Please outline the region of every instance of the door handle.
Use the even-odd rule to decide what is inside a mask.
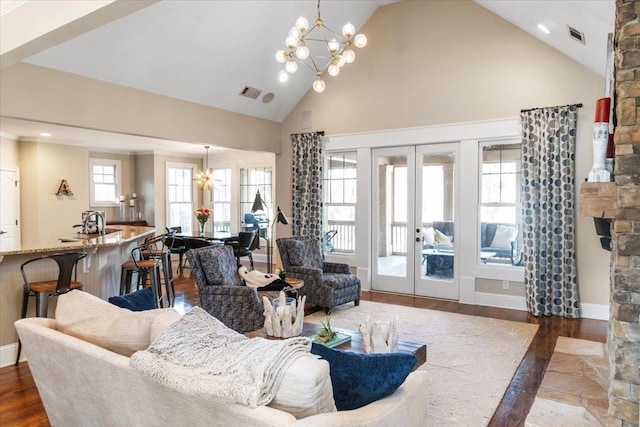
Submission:
[[[2,231],[0,229],[0,235],[4,234],[8,234],[8,232]]]

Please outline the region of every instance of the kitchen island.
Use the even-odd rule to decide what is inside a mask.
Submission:
[[[140,244],[148,236],[157,231],[152,227],[109,225],[107,234],[82,236],[69,231],[68,236],[61,236],[54,241],[31,245],[26,245],[9,251],[0,251],[0,366],[5,366],[14,362],[17,345],[17,336],[13,324],[20,316],[23,291],[23,282],[19,266],[27,260],[54,253],[80,251],[87,252],[88,256],[78,263],[78,280],[83,283],[85,291],[104,299],[118,294],[121,269],[121,264],[130,258],[131,250]],[[29,276],[29,280],[51,280],[57,277],[57,266],[52,261],[49,267],[44,267]],[[49,317],[54,317],[56,297],[49,301]],[[35,316],[35,301],[31,300],[29,304],[28,316]]]

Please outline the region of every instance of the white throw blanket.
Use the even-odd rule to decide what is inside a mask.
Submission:
[[[273,399],[285,371],[296,358],[309,353],[311,346],[310,339],[303,337],[296,337],[284,340],[268,340],[260,338],[250,339],[228,328],[221,322],[198,307],[194,307],[191,311],[165,329],[146,350],[136,352],[131,356],[130,365],[135,369],[143,372],[156,380],[160,383],[183,393],[233,403],[238,403],[254,407],[267,404]]]

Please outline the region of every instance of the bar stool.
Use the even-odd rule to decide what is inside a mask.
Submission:
[[[28,302],[29,297],[36,297],[36,317],[47,317],[48,313],[48,304],[49,298],[63,294],[75,289],[82,289],[82,283],[77,281],[77,271],[76,266],[79,261],[87,256],[87,252],[71,252],[67,253],[58,253],[44,256],[27,261],[22,264],[20,269],[24,284],[21,318],[25,318],[27,314]],[[57,280],[32,282],[29,282],[25,268],[28,264],[45,260],[51,260],[55,261],[58,267],[59,271]],[[21,351],[21,343],[19,340],[18,345],[18,351],[15,365],[17,366],[19,362]],[[74,279],[72,281],[72,275],[75,271]]]
[[[160,260],[155,258],[149,259],[145,259],[143,254],[150,251],[149,244],[146,243],[131,250],[131,256],[132,260],[122,264],[121,280],[120,287],[120,296],[130,292],[134,272],[137,274],[136,290],[145,286],[147,275],[150,275],[150,284],[157,307],[163,307],[162,297]]]
[[[171,237],[166,234],[153,238],[147,239],[144,243],[148,245],[148,250],[142,252],[142,254],[145,260],[152,259],[158,259],[161,264],[163,278],[167,295],[167,299],[170,307],[174,305],[175,297],[174,281],[173,274],[171,256],[171,252],[166,243],[167,239]]]

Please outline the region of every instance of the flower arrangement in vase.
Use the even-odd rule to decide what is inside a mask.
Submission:
[[[205,229],[205,225],[209,218],[212,214],[212,210],[204,207],[200,207],[194,211],[194,213],[199,223],[200,227],[200,235],[204,234]]]

